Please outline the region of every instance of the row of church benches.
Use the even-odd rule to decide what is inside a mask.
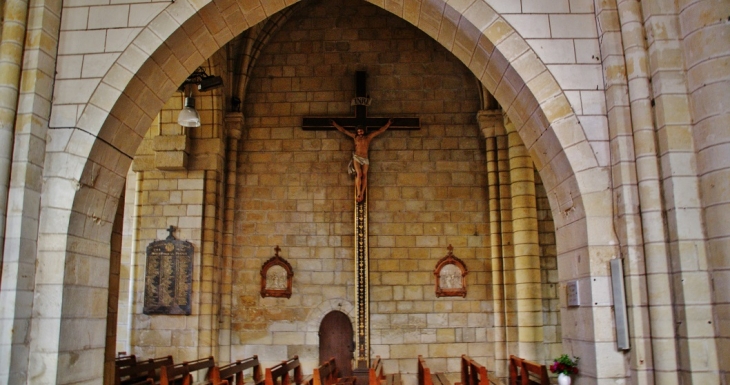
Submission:
[[[201,383],[215,385],[244,385],[244,372],[250,369],[251,373],[247,377],[251,378],[252,385],[355,385],[354,376],[348,382],[338,378],[334,358],[329,360],[314,370],[313,375],[304,377],[298,355],[266,369],[264,376],[257,356],[233,362],[223,366],[216,366],[213,356],[206,358],[174,364],[171,356],[137,361],[135,355],[117,357],[116,362],[116,385],[158,384],[163,385],[193,385],[193,373],[204,379]]]
[[[206,358],[174,364],[171,356],[138,361],[135,355],[117,357],[115,364],[115,385],[126,385],[156,384],[165,385],[193,385],[193,373],[205,373],[205,383],[215,385],[244,385],[244,371],[252,369],[253,385],[265,385],[257,355],[243,360],[239,360],[223,366],[216,366],[213,356]]]
[[[509,385],[550,385],[551,381],[548,375],[546,365],[524,359],[511,354],[509,365]],[[495,376],[492,372],[488,372],[485,367],[477,363],[466,355],[462,355],[461,362],[461,382],[453,385],[502,385],[501,380]],[[443,373],[431,373],[422,357],[418,356],[418,385],[451,385],[446,377]]]
[[[314,369],[312,375],[304,377],[298,355],[266,369],[264,376],[257,355],[222,366],[216,366],[213,357],[175,364],[170,356],[137,361],[136,356],[119,356],[116,361],[116,385],[154,384],[167,385],[193,385],[193,373],[202,373],[205,369],[204,383],[215,385],[244,385],[244,371],[251,369],[250,377],[254,385],[356,385],[356,377],[340,377],[334,357]],[[509,371],[509,385],[550,385],[546,366],[514,356],[510,356]],[[501,381],[481,365],[466,355],[461,356],[461,382],[453,385],[502,385]],[[382,359],[377,355],[373,360],[369,372],[369,385],[402,385],[400,373],[384,374]],[[419,354],[417,374],[418,385],[452,385],[444,373],[432,373],[423,358]]]
[[[550,377],[548,377],[546,365],[541,364],[512,355],[509,364],[509,385],[551,385]],[[453,385],[503,385],[502,381],[491,372],[488,372],[486,368],[467,356],[462,354],[461,361],[461,382]],[[432,373],[426,365],[425,361],[422,356],[418,356],[418,385],[451,385],[449,381],[443,373]]]
[[[489,375],[486,368],[466,355],[462,355],[461,358],[460,382],[455,383],[454,385],[502,385],[500,381],[496,377]],[[444,373],[433,373],[427,365],[423,357],[419,355],[417,373],[418,381],[418,385],[452,385]]]

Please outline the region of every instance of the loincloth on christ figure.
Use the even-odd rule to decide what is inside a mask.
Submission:
[[[369,160],[368,158],[359,156],[354,153],[352,155],[352,159],[348,165],[348,174],[352,176],[353,176],[357,173],[356,172],[353,161],[354,162],[356,162],[361,165],[369,165]]]

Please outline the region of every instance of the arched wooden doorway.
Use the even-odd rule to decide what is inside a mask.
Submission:
[[[354,347],[354,334],[351,320],[347,315],[339,311],[332,311],[325,316],[320,324],[319,333],[319,361],[322,363],[329,358],[334,357],[341,377],[352,376],[352,363]]]

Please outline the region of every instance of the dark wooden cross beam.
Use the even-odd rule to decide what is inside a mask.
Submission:
[[[380,118],[367,116],[367,105],[363,104],[355,104],[355,117],[304,117],[302,123],[302,129],[307,131],[334,130],[335,128],[331,125],[330,120],[334,120],[339,124],[347,129],[353,129],[358,126],[365,126],[367,131],[367,127],[379,128],[386,124],[389,119],[388,117]],[[420,118],[394,118],[389,130],[420,130]],[[366,82],[367,75],[365,71],[356,71],[356,101],[359,98],[365,99],[369,97],[367,95]]]

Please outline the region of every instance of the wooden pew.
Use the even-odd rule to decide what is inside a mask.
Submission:
[[[462,355],[461,360],[461,385],[490,385],[490,382],[488,372],[485,367],[481,365],[466,355]]]
[[[369,370],[369,385],[381,385],[385,380],[385,378],[382,361],[378,354],[372,361]]]
[[[301,385],[305,383],[309,383],[312,380],[311,377],[305,378],[302,374],[302,368],[297,355],[270,368],[267,368],[265,372],[265,385],[290,385],[293,383],[297,385]]]
[[[115,358],[115,366],[116,368],[132,366],[136,364],[136,356],[134,355],[120,355],[116,357]]]
[[[337,384],[338,380],[338,374],[335,362],[335,358],[333,357],[328,360],[319,366],[313,369],[312,380],[312,385],[332,385]]]
[[[193,385],[193,373],[207,368],[207,371],[204,377],[198,376],[201,378],[206,378],[210,375],[209,373],[215,366],[214,357],[210,357],[173,365],[163,366],[161,370],[160,381],[160,385]]]
[[[371,366],[369,369],[369,385],[402,385],[402,382],[400,373],[390,374],[385,374],[381,358],[378,354],[372,361]]]
[[[512,355],[510,356],[509,371],[509,385],[549,385],[550,381],[547,372],[546,366],[532,361],[526,360]]]
[[[208,376],[208,380],[214,385],[244,385],[244,371],[252,368],[252,376],[254,385],[264,385],[264,379],[259,361],[257,355],[254,356],[243,360],[239,360],[221,367],[215,366]]]
[[[163,366],[173,365],[173,361],[171,356],[167,356],[145,360],[124,360],[116,367],[115,374],[115,385],[146,384],[153,384],[160,380],[161,371]]]
[[[426,365],[424,360],[420,354],[418,357],[418,372],[417,370],[418,385],[451,385],[449,380],[446,377],[444,373],[431,373],[430,369]]]

